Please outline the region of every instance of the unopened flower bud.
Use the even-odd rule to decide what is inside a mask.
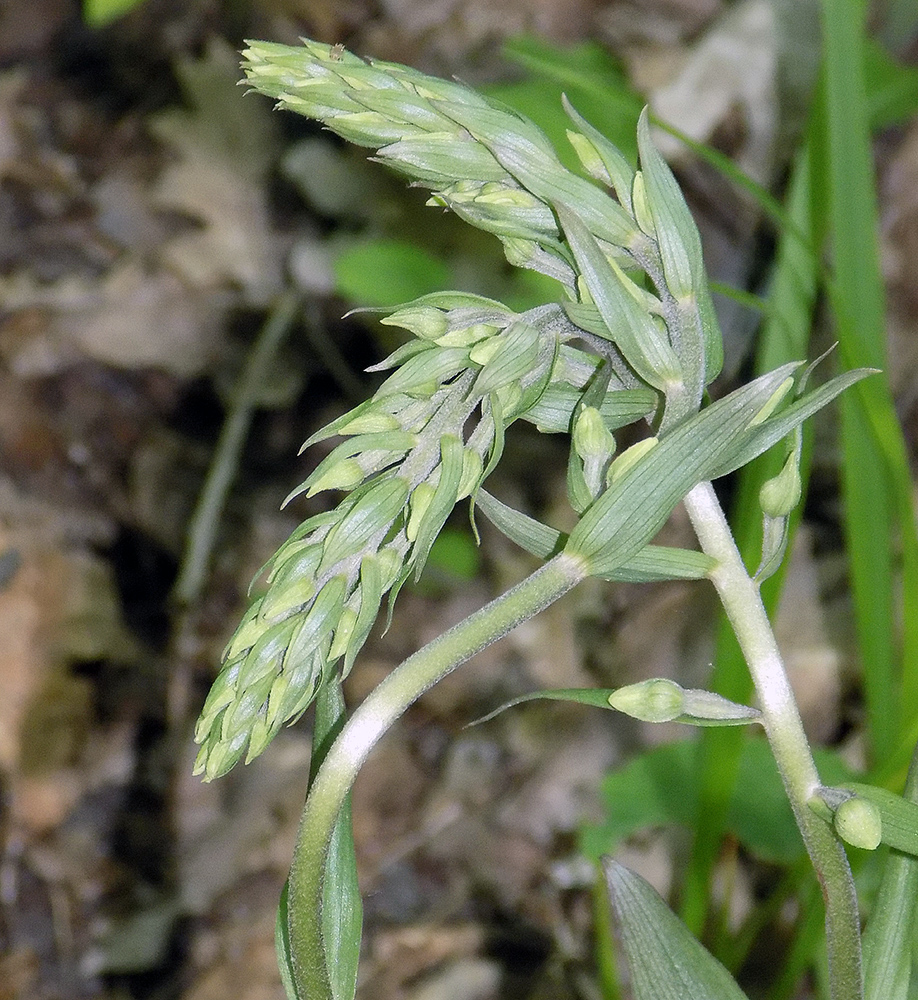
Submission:
[[[607,485],[612,485],[629,471],[660,442],[656,437],[650,437],[639,442],[626,449],[612,462],[607,474]]]
[[[428,482],[422,482],[413,490],[409,503],[410,512],[406,528],[406,535],[409,541],[414,541],[423,518],[436,492],[435,487]]]
[[[383,325],[395,326],[408,330],[424,340],[437,340],[447,333],[449,326],[447,316],[442,310],[429,306],[411,306],[399,310],[380,320]]]
[[[616,445],[615,438],[605,425],[598,409],[591,406],[583,406],[576,418],[573,429],[572,442],[578,455],[583,459],[598,459],[608,460],[614,452]]]
[[[780,473],[763,484],[759,493],[759,503],[763,513],[772,518],[787,517],[799,503],[802,492],[802,486],[796,451],[787,457],[787,459]]]
[[[672,721],[682,714],[685,701],[683,689],[673,681],[663,678],[656,678],[618,688],[608,699],[610,705],[619,711],[641,721],[658,723]]]
[[[880,811],[874,803],[857,795],[842,802],[834,812],[834,827],[842,839],[853,846],[868,850],[875,850],[880,844],[882,837],[882,821]]]

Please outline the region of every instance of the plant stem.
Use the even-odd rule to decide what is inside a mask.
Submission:
[[[300,297],[295,292],[285,292],[277,300],[266,322],[259,332],[248,356],[234,391],[228,416],[222,428],[215,452],[190,522],[184,554],[173,596],[180,606],[188,606],[196,601],[204,584],[219,524],[230,488],[237,471],[240,453],[245,443],[260,393],[267,378],[269,366],[295,317]]]
[[[557,600],[588,574],[581,560],[564,553],[553,558],[528,578],[405,660],[361,703],[330,748],[310,788],[301,821],[289,879],[289,925],[291,954],[300,996],[314,1000],[335,1000],[329,982],[325,942],[322,930],[323,887],[328,847],[338,815],[360,768],[378,740],[404,711],[434,684],[472,656]]]
[[[853,880],[844,850],[828,826],[806,805],[820,783],[792,690],[756,583],[748,574],[711,483],[702,483],[690,492],[684,501],[703,551],[717,560],[719,566],[709,574],[737,637],[755,685],[768,739],[803,839],[821,885],[826,908],[826,925],[832,1000],[860,1000],[863,996],[858,910]]]

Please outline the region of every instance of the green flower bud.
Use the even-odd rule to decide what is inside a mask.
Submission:
[[[842,802],[834,812],[834,825],[837,832],[842,839],[853,846],[868,850],[875,850],[880,844],[882,837],[882,821],[880,811],[875,804],[861,797],[855,796]]]
[[[262,602],[259,617],[264,623],[275,623],[299,611],[311,601],[315,594],[315,587],[312,575],[297,572],[295,560],[291,560],[293,571],[284,573],[283,578],[271,585]],[[317,560],[310,559],[310,563],[317,566]]]
[[[656,232],[651,211],[647,199],[643,175],[642,171],[636,171],[632,187],[632,202],[635,220],[642,231],[652,238],[656,238]]]
[[[342,436],[350,436],[374,433],[388,433],[402,429],[399,421],[393,414],[380,411],[369,410],[360,414],[350,421],[338,427],[336,433]]]
[[[500,340],[491,338],[475,345],[469,352],[469,360],[483,368],[487,365],[496,354],[500,351],[502,342]]]
[[[494,392],[503,414],[508,419],[515,414],[523,398],[523,392],[519,382],[513,381],[501,386]]]
[[[382,384],[377,392],[379,397],[400,393],[406,393],[421,397],[432,395],[438,386],[452,378],[468,367],[469,353],[463,348],[441,348],[432,346],[409,358]]]
[[[226,661],[233,659],[253,646],[264,629],[264,623],[258,618],[261,607],[261,600],[257,600],[250,605],[243,618],[223,652],[222,659]]]
[[[436,492],[435,487],[429,482],[422,482],[413,490],[409,503],[410,512],[406,529],[406,537],[412,542],[416,539],[418,530],[422,520]]]
[[[615,438],[607,428],[598,409],[591,406],[583,406],[576,418],[573,429],[572,442],[578,455],[584,460],[600,458],[607,461],[615,451],[616,445]]]
[[[798,456],[795,451],[789,455],[780,473],[763,484],[759,493],[759,503],[763,513],[772,518],[787,517],[799,503],[802,492],[802,484],[798,464]]]
[[[593,143],[585,136],[578,132],[568,129],[566,134],[580,161],[589,174],[602,183],[608,186],[612,186],[612,179],[602,159]]]
[[[474,449],[466,448],[463,457],[463,467],[458,489],[458,495],[457,499],[461,499],[472,494],[480,484],[483,468],[483,461],[481,455]]]
[[[374,558],[378,563],[380,578],[380,588],[382,592],[387,591],[397,580],[404,566],[404,554],[391,546],[387,546],[379,551]]]
[[[437,339],[437,345],[444,347],[470,347],[490,338],[499,333],[501,328],[490,324],[480,323],[466,327],[453,330]]]
[[[658,445],[659,441],[656,437],[650,437],[634,444],[623,452],[612,462],[607,474],[607,485],[610,486],[632,469],[636,464]]]
[[[381,324],[395,326],[408,330],[424,340],[437,340],[447,333],[450,326],[446,315],[442,310],[428,306],[410,306],[399,310],[380,320]]]
[[[323,474],[311,483],[306,493],[307,497],[311,497],[321,492],[334,489],[344,491],[350,491],[357,487],[365,479],[365,473],[360,463],[356,459],[350,458],[338,462],[326,469]]]
[[[328,655],[329,662],[333,662],[346,653],[357,622],[358,614],[353,608],[345,607],[342,611],[334,632],[334,637]]]
[[[683,689],[673,681],[663,678],[655,678],[620,688],[608,697],[608,701],[613,708],[638,720],[649,722],[665,722],[674,720],[683,713],[685,701]]]

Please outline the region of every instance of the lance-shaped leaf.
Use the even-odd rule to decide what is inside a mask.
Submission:
[[[645,583],[679,579],[704,579],[716,564],[712,558],[701,552],[671,547],[648,545],[622,566],[603,578],[616,581],[635,583]],[[505,504],[483,489],[477,494],[477,505],[497,529],[526,551],[543,559],[551,558],[562,548],[566,538],[561,532]]]
[[[727,451],[710,475],[712,479],[726,475],[747,464],[783,438],[809,417],[823,408],[847,388],[875,372],[871,369],[857,369],[841,374],[787,406],[775,415],[762,422],[746,437],[736,440],[735,446]]]
[[[745,995],[721,963],[712,956],[673,913],[653,888],[642,878],[607,856],[602,862],[614,919],[619,929],[631,973],[632,987],[636,1000],[745,1000]]]
[[[913,937],[918,907],[918,858],[892,849],[885,859],[880,887],[863,937],[864,955],[865,1000],[904,1000],[908,997],[912,969]],[[913,804],[918,797],[918,751],[915,751],[902,796]]]
[[[764,375],[676,426],[601,495],[585,514],[571,533],[565,550],[588,559],[591,574],[607,575],[626,563],[644,547],[660,529],[676,505],[698,483],[709,479],[725,453],[747,434],[757,415],[797,365],[790,364]]]
[[[544,390],[537,401],[520,416],[544,432],[561,433],[570,431],[574,411],[583,399],[583,389],[561,382],[552,382]],[[653,412],[659,401],[658,395],[651,389],[637,388],[607,392],[599,407],[605,425],[611,430],[636,422]]]
[[[664,392],[680,379],[679,362],[664,333],[624,286],[622,277],[614,270],[595,239],[576,212],[558,205],[557,212],[569,244],[590,294],[605,324],[611,332],[615,342],[627,362],[646,383]]]

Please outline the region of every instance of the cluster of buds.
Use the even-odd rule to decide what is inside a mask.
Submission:
[[[544,269],[572,282],[573,273],[551,205],[559,199],[585,209],[591,230],[619,255],[633,242],[643,246],[647,239],[630,215],[592,183],[565,170],[547,137],[528,120],[459,84],[439,80],[398,64],[364,60],[336,46],[305,40],[300,47],[253,41],[243,53],[247,79],[256,90],[275,98],[280,106],[318,120],[350,142],[375,149],[380,160],[435,192],[431,202],[451,208],[468,221],[501,237],[513,262]]]
[[[397,310],[383,321],[416,335],[378,367],[395,369],[374,396],[315,434],[304,447],[335,435],[345,438],[290,497],[333,489],[349,491],[337,507],[303,522],[266,565],[267,590],[253,600],[225,650],[223,666],[204,705],[195,733],[201,748],[195,770],[210,779],[226,772],[245,755],[247,762],[262,752],[281,726],[301,716],[338,662],[346,675],[370,631],[387,593],[392,601],[405,580],[421,572],[437,534],[458,501],[474,494],[501,454],[506,426],[538,400],[549,381],[559,355],[558,311],[518,315],[493,300],[461,293],[428,295]]]
[[[447,207],[472,224],[500,237],[510,263],[544,272],[566,284],[571,297],[596,308],[608,333],[605,352],[641,383],[660,391],[665,401],[664,427],[673,425],[699,408],[705,386],[720,370],[722,345],[705,280],[698,232],[668,167],[651,142],[646,113],[637,130],[642,169],[635,171],[616,148],[567,104],[573,126],[568,135],[589,179],[564,168],[548,139],[531,121],[457,83],[438,80],[397,64],[362,59],[338,47],[307,40],[299,47],[253,41],[244,52],[247,80],[256,90],[275,98],[280,106],[316,119],[349,141],[375,149],[377,158],[433,191],[430,203]],[[644,271],[656,289],[652,294],[632,278],[633,271]]]
[[[382,320],[415,335],[378,368],[393,370],[373,398],[320,431],[306,445],[336,435],[345,437],[293,495],[335,489],[347,492],[338,506],[303,523],[267,566],[267,591],[254,600],[224,654],[224,664],[198,721],[198,771],[211,778],[260,753],[282,725],[299,717],[334,670],[348,672],[388,593],[390,606],[405,580],[420,573],[439,531],[458,500],[474,495],[501,455],[506,426],[521,416],[547,431],[573,432],[568,492],[578,514],[594,507],[639,456],[632,449],[615,459],[614,428],[654,413],[660,438],[697,412],[705,385],[719,370],[719,334],[711,318],[697,232],[669,170],[651,143],[646,115],[639,125],[640,170],[634,170],[608,141],[568,105],[574,127],[568,134],[590,180],[565,169],[544,134],[530,121],[458,84],[437,80],[403,66],[362,60],[338,47],[307,41],[300,47],[255,42],[244,52],[247,81],[284,107],[317,119],[347,140],[375,150],[378,158],[433,191],[431,200],[501,238],[509,261],[551,274],[567,286],[570,301],[517,315],[496,301],[462,293],[437,293],[409,303]],[[637,270],[649,276],[653,290],[634,277]]]

